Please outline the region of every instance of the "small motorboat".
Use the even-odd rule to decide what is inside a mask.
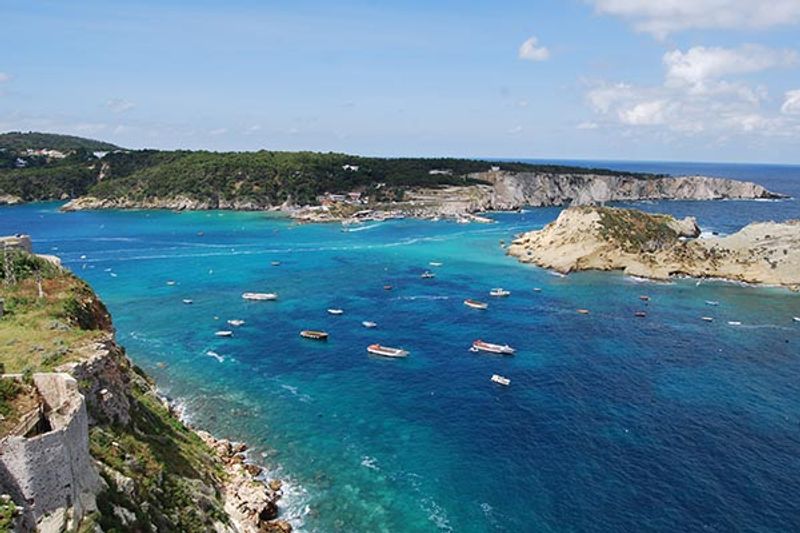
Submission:
[[[646,302],[650,301],[650,296],[646,295],[640,295],[639,298],[641,301],[645,301]]]
[[[491,381],[497,384],[505,386],[509,386],[510,384],[510,379],[505,377],[498,374],[493,374],[491,378],[490,377]]]
[[[116,278],[117,276],[117,274],[113,272],[112,273],[111,271],[110,276]]]
[[[264,293],[246,292],[242,294],[242,298],[246,300],[255,301],[272,301],[277,299],[278,295],[275,293]]]
[[[362,321],[362,326],[369,329],[377,327],[377,323],[370,321]]]
[[[434,273],[429,271],[426,271],[422,273],[420,277],[423,279],[430,279],[435,278],[435,274]]]
[[[714,320],[714,318],[712,317],[704,316],[700,319],[706,322],[713,322]]]
[[[328,339],[329,335],[327,332],[315,330],[303,330],[300,332],[300,336],[307,339],[325,341]]]
[[[485,310],[489,307],[488,303],[482,302],[475,300],[471,299],[467,299],[462,303],[468,307],[475,309],[481,310]]]
[[[271,264],[273,266],[280,266],[281,264],[281,262],[279,261],[272,261]]]
[[[245,324],[245,321],[240,319],[232,319],[227,321],[228,324],[234,327],[239,327]]]
[[[390,291],[394,288],[392,287],[394,286],[386,284],[388,285],[384,285],[383,288],[386,291]]]
[[[797,317],[793,317],[793,321],[796,322],[800,323],[800,316],[795,316]]]
[[[193,304],[193,300],[191,299],[183,299],[182,302],[183,303],[187,305],[189,305]]]
[[[587,309],[577,309],[577,313],[579,314],[586,315],[590,314],[590,311]]]
[[[173,280],[168,280],[165,285],[172,286],[176,285],[176,282]]]
[[[408,356],[408,351],[398,348],[393,348],[382,346],[379,344],[373,344],[367,347],[367,351],[372,354],[386,357],[395,358],[400,358]]]
[[[718,306],[720,305],[718,301],[716,301],[706,300],[705,303],[706,305],[711,306]]]
[[[341,315],[345,312],[342,309],[338,308],[331,308],[327,309],[327,312],[332,315]]]
[[[538,287],[534,287],[536,288],[533,288],[533,292],[537,292],[537,293],[542,291],[542,289]]]
[[[481,340],[475,340],[472,345],[471,351],[483,351],[491,353],[506,355],[512,355],[515,353],[515,349],[506,344],[502,345],[485,342]]]
[[[636,311],[635,314],[636,317],[638,317],[642,318],[647,316],[645,311]]]
[[[434,267],[441,267],[443,263],[439,262],[431,261],[433,262],[429,262],[429,266]]]
[[[494,288],[489,291],[490,296],[495,297],[506,297],[510,296],[511,292],[502,288]]]
[[[739,321],[728,321],[728,325],[735,326],[740,326],[742,323]]]
[[[233,335],[233,331],[227,330],[220,330],[215,333],[216,336],[221,337],[232,337]]]

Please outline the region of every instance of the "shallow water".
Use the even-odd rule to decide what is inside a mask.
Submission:
[[[800,519],[800,329],[800,298],[784,290],[688,280],[657,284],[602,272],[560,277],[505,257],[498,241],[554,220],[559,209],[532,209],[520,214],[495,214],[496,225],[464,225],[407,220],[368,225],[346,233],[337,225],[296,226],[283,219],[252,213],[93,212],[61,214],[54,203],[0,209],[0,233],[31,232],[38,252],[54,253],[95,287],[113,313],[120,341],[166,393],[183,401],[193,421],[219,434],[248,441],[272,468],[290,480],[285,515],[309,531],[451,531],[793,530]],[[728,233],[753,220],[799,218],[800,204],[791,202],[664,202],[636,205],[647,210],[697,216],[703,229]],[[800,169],[793,167],[715,167],[720,174],[757,180],[778,191],[800,196]],[[475,354],[467,350],[475,338],[510,344],[519,350],[514,358]],[[404,361],[370,357],[364,349],[373,341],[411,351]],[[279,302],[245,302],[239,295],[248,290],[280,293]],[[298,331],[322,328],[332,334],[327,344],[301,339]],[[230,319],[246,320],[230,340],[213,336]],[[470,310],[461,303],[467,296],[491,302],[489,311]],[[489,299],[488,290],[498,285],[513,291],[508,299]],[[511,387],[501,388],[488,380],[494,372],[511,378]],[[438,274],[434,280],[419,279],[426,268]],[[377,329],[363,329],[361,320],[377,321]],[[325,313],[332,306],[346,310],[338,317]],[[645,308],[649,316],[635,319],[634,311]],[[586,317],[575,313],[581,306],[593,311]],[[714,324],[700,321],[703,315],[715,316]],[[720,307],[705,306],[704,300],[720,301]]]

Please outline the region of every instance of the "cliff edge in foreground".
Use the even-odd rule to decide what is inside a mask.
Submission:
[[[677,220],[668,215],[650,214],[635,210],[599,207],[573,207],[563,210],[557,219],[540,230],[523,234],[509,245],[508,253],[521,261],[565,273],[584,270],[622,270],[627,274],[656,279],[666,279],[676,274],[702,278],[721,278],[745,282],[783,286],[800,291],[800,221],[752,223],[733,235],[723,237],[697,238],[700,232],[693,218]]]
[[[194,431],[182,423],[158,395],[152,381],[126,357],[124,349],[115,342],[110,314],[88,285],[56,264],[20,248],[3,250],[3,266],[0,270],[0,442],[0,531],[126,531],[149,532],[287,533],[291,524],[277,519],[281,485],[278,479],[265,484],[262,468],[247,461],[246,446]]]

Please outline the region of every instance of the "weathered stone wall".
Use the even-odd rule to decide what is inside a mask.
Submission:
[[[97,508],[94,496],[101,489],[101,481],[94,467],[89,453],[88,432],[88,418],[84,398],[79,394],[76,380],[67,374],[34,374],[34,383],[45,401],[48,419],[52,428],[49,432],[28,438],[13,434],[0,441],[0,484],[25,510],[24,523],[27,528],[35,527],[42,531],[61,531],[75,526],[81,517]]]

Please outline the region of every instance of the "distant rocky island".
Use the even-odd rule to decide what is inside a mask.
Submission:
[[[796,291],[800,289],[800,219],[783,223],[767,222],[752,223],[732,235],[699,238],[700,230],[693,218],[678,220],[668,215],[645,213],[637,210],[589,206],[565,208],[556,220],[540,230],[528,232],[515,239],[508,248],[508,253],[521,261],[564,273],[586,270],[621,270],[630,275],[662,280],[678,275],[702,278],[719,278],[757,284],[780,285]]]
[[[0,135],[0,203],[10,204],[44,200],[68,200],[65,210],[104,209],[143,209],[200,210],[211,209],[284,211],[298,220],[316,222],[404,217],[482,220],[474,215],[491,210],[513,210],[528,206],[585,205],[614,201],[658,200],[765,199],[782,197],[753,183],[708,176],[670,176],[579,167],[448,158],[376,158],[334,153],[260,151],[227,153],[187,151],[127,150],[100,141],[40,133],[13,133]]]

